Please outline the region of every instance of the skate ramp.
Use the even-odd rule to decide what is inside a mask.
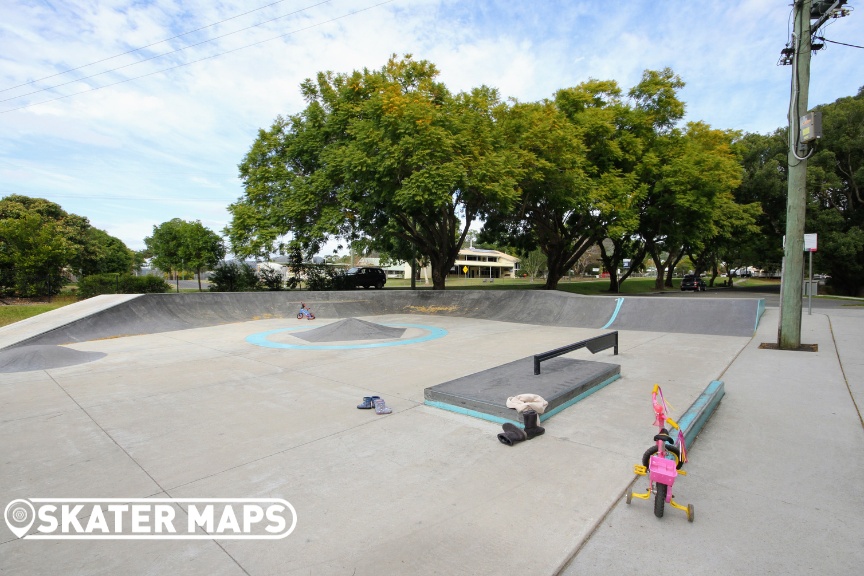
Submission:
[[[764,305],[760,306],[761,300],[730,298],[674,298],[652,297],[627,297],[619,299],[620,304],[606,328],[613,330],[630,330],[734,336],[747,336],[753,334],[758,324],[758,319],[764,311]]]
[[[0,373],[12,373],[41,370],[72,366],[94,361],[107,355],[101,352],[85,352],[54,345],[30,345],[0,350]]]
[[[736,299],[580,296],[561,292],[534,290],[495,291],[467,290],[429,291],[393,290],[363,291],[336,292],[187,293],[175,294],[145,294],[119,300],[86,316],[69,320],[60,309],[41,315],[38,331],[31,327],[23,331],[15,324],[0,329],[0,338],[3,348],[37,344],[63,344],[132,335],[164,332],[271,318],[282,318],[295,323],[301,297],[318,317],[334,319],[395,314],[442,315],[539,325],[598,329],[643,330],[659,332],[738,336],[752,336],[763,308],[759,299]]]
[[[367,340],[399,339],[404,333],[406,328],[389,327],[355,318],[351,318],[338,321],[322,327],[293,334],[297,338],[310,342],[325,342]]]

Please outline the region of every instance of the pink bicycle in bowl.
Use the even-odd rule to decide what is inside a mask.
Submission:
[[[686,512],[688,521],[693,523],[695,512],[692,503],[685,506],[676,503],[673,499],[672,489],[677,475],[686,475],[685,471],[680,469],[687,460],[684,435],[677,423],[666,415],[670,407],[665,399],[659,386],[655,384],[652,393],[652,402],[655,414],[655,423],[660,432],[654,436],[655,445],[650,447],[642,456],[642,465],[634,465],[634,471],[637,475],[649,477],[649,485],[646,493],[628,492],[626,502],[630,504],[633,497],[648,500],[653,492],[655,496],[654,513],[659,519],[663,517],[665,504],[669,503],[672,507]],[[678,431],[678,443],[669,436],[667,424]]]

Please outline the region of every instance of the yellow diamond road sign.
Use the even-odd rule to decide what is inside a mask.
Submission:
[[[467,266],[463,266],[462,272],[467,274],[468,270],[468,267]]]

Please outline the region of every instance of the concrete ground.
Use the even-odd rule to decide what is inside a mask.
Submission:
[[[819,343],[819,353],[758,350],[759,342],[776,340],[776,310],[769,309],[755,338],[622,331],[619,357],[603,351],[592,359],[620,364],[623,378],[546,422],[547,434],[511,448],[497,442],[498,425],[422,405],[424,388],[604,332],[590,329],[539,326],[453,317],[414,315],[366,316],[365,321],[422,324],[446,329],[446,337],[410,346],[346,350],[291,350],[257,347],[244,340],[250,334],[298,324],[294,319],[272,319],[72,344],[75,350],[107,353],[103,359],[78,366],[2,375],[0,383],[0,505],[17,498],[283,497],[297,509],[298,525],[291,536],[278,541],[22,541],[0,525],[0,573],[23,574],[503,574],[507,573],[628,574],[658,566],[658,545],[667,553],[663,566],[695,573],[857,574],[864,557],[864,497],[860,488],[864,431],[851,397],[864,407],[863,309],[840,309],[804,317],[804,341]],[[647,501],[625,506],[621,498],[633,482],[632,468],[653,437],[650,389],[659,382],[678,416],[712,379],[724,379],[728,394],[692,449],[689,475],[676,484],[676,500],[696,505],[696,521],[690,525],[677,510],[655,519]],[[380,394],[395,411],[386,417],[354,408],[364,395]],[[583,349],[571,357],[593,358]]]
[[[654,518],[650,502],[635,500],[628,506],[621,498],[561,574],[572,576],[580,574],[613,575],[636,573],[639,567],[662,566],[689,574],[858,575],[864,565],[864,427],[861,417],[864,395],[864,307],[824,309],[802,317],[802,343],[818,344],[818,353],[758,349],[761,342],[777,342],[778,309],[768,309],[756,336],[722,375],[727,394],[691,451],[688,475],[676,483],[676,500],[695,504],[695,522],[689,525],[682,512],[668,509],[663,519]],[[644,492],[646,482],[640,477],[633,489]]]

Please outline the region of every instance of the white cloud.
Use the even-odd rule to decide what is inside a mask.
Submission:
[[[132,247],[141,247],[152,226],[172,218],[199,219],[216,231],[228,224],[227,206],[242,194],[236,168],[261,127],[267,127],[278,114],[293,114],[304,107],[298,84],[322,70],[342,72],[383,66],[390,54],[409,54],[435,62],[451,90],[458,91],[485,84],[498,88],[502,96],[534,101],[593,77],[616,80],[626,90],[638,81],[644,69],[669,66],[688,83],[681,95],[687,103],[688,119],[702,119],[718,127],[768,132],[785,123],[790,69],[775,65],[787,37],[788,4],[771,0],[742,0],[720,3],[650,2],[646,0],[600,4],[584,0],[523,3],[500,0],[399,0],[327,23],[331,19],[377,4],[376,0],[336,0],[206,44],[52,90],[18,98],[22,94],[120,66],[316,4],[316,0],[293,0],[136,52],[32,84],[26,83],[246,12],[257,6],[242,1],[164,0],[132,4],[119,0],[69,0],[56,4],[9,0],[0,6],[0,101],[0,131],[0,196],[13,193],[47,197],[123,239]],[[861,76],[853,74],[860,52],[841,46],[831,46],[812,60],[811,106],[856,93]],[[826,35],[859,45],[864,29],[860,14],[831,23]],[[146,78],[6,113],[2,111],[150,73]],[[162,69],[253,44],[247,48],[171,70]]]

